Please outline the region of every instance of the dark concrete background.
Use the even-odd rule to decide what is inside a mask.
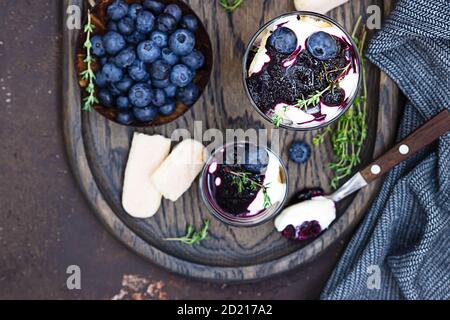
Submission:
[[[164,294],[170,299],[312,299],[318,297],[345,244],[344,240],[334,245],[315,261],[293,273],[251,284],[229,285],[206,283],[180,277],[155,266],[132,253],[110,235],[97,220],[78,189],[70,170],[65,152],[61,123],[61,62],[61,43],[62,9],[59,1],[3,0],[0,4],[0,171],[0,299],[108,299],[120,292],[122,277],[126,274],[139,274],[152,283],[162,281]],[[82,272],[82,291],[69,291],[66,287],[66,267],[73,264],[80,265]]]

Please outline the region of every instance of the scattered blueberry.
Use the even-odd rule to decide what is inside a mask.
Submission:
[[[159,107],[163,106],[166,102],[166,95],[163,89],[155,89],[154,88],[153,93],[152,105]]]
[[[152,79],[161,80],[167,79],[170,75],[171,71],[171,67],[168,63],[163,60],[156,60],[151,66],[150,70],[150,74]]]
[[[308,51],[316,58],[323,61],[335,58],[337,56],[339,49],[338,45],[334,37],[328,33],[321,31],[314,33],[308,38],[306,43]]]
[[[108,31],[110,31],[119,32],[117,23],[111,20],[108,24],[107,27]]]
[[[106,53],[106,52],[103,45],[103,38],[100,36],[95,36],[91,38],[92,52],[95,56],[99,57],[103,57]]]
[[[163,48],[161,53],[162,55],[162,59],[171,65],[174,65],[178,63],[179,61],[179,57],[172,51],[168,48]]]
[[[143,62],[139,60],[135,60],[135,61],[128,69],[128,73],[131,78],[135,81],[142,81],[148,77],[149,75],[146,68],[144,63]]]
[[[182,11],[180,7],[178,5],[174,4],[168,4],[163,12],[169,14],[174,17],[177,23],[181,20],[182,16]]]
[[[188,67],[182,64],[177,64],[179,65],[174,66],[171,72],[170,79],[171,82],[179,87],[184,87],[188,85],[193,79],[195,75],[193,71]]]
[[[144,0],[143,5],[145,8],[151,10],[153,13],[158,14],[162,13],[164,11],[165,5],[158,1],[150,0]]]
[[[105,76],[101,70],[99,71],[97,71],[96,76],[95,82],[97,86],[101,88],[105,88],[107,85],[107,80]]]
[[[112,95],[108,90],[104,89],[103,89],[99,91],[97,95],[98,98],[100,103],[105,107],[109,108],[113,107],[114,101],[114,99]]]
[[[268,38],[268,44],[274,48],[278,52],[284,54],[291,54],[296,50],[298,42],[296,35],[292,30],[286,27],[280,27],[274,31],[272,35]]]
[[[186,105],[191,105],[195,103],[198,98],[200,93],[200,88],[199,90],[198,86],[193,83],[189,83],[186,87],[178,89],[177,95],[177,99],[181,102]]]
[[[127,92],[130,89],[134,82],[129,76],[124,76],[120,81],[115,83],[116,86],[119,90],[123,92]]]
[[[196,70],[204,66],[205,61],[205,57],[204,56],[200,51],[196,50],[195,50],[189,54],[188,55],[181,58],[183,64],[187,65],[189,67],[194,70]]]
[[[137,120],[139,120],[141,122],[148,122],[153,121],[156,117],[158,113],[158,111],[156,108],[152,107],[145,107],[143,108],[133,108],[133,113]]]
[[[108,89],[111,94],[115,97],[121,95],[122,93],[117,87],[115,84],[116,83],[111,83],[108,85]]]
[[[195,35],[190,31],[186,29],[179,29],[173,33],[170,37],[169,42],[169,46],[172,51],[179,56],[183,56],[187,55],[192,52],[195,46],[196,42]]]
[[[124,96],[119,96],[116,100],[116,105],[118,110],[121,111],[125,111],[129,109],[130,105],[128,97]]]
[[[120,34],[116,32],[112,31],[111,31],[107,33],[106,33],[103,38],[103,45],[107,53],[111,55],[114,55],[125,48],[126,44],[124,37]]]
[[[135,30],[135,25],[133,19],[129,17],[126,17],[122,19],[117,24],[119,32],[123,35],[127,36],[132,34]]]
[[[131,48],[127,48],[123,50],[116,56],[114,60],[115,64],[123,69],[132,65],[136,59],[136,55],[135,51]]]
[[[115,0],[107,9],[107,13],[110,18],[115,21],[119,20],[123,18],[127,15],[128,11],[128,6],[124,1],[120,0]]]
[[[150,40],[154,42],[158,47],[162,48],[167,46],[168,42],[168,37],[167,33],[157,30],[155,32],[154,30],[150,36]]]
[[[111,63],[108,63],[103,66],[102,71],[104,75],[108,82],[114,83],[115,82],[120,81],[123,75],[123,73],[121,69],[115,65]]]
[[[175,85],[171,84],[164,88],[164,91],[167,97],[169,98],[173,98],[175,97],[177,93],[177,88],[179,88]]]
[[[189,30],[193,32],[195,32],[198,28],[198,20],[195,15],[191,14],[190,14],[183,16],[181,23],[181,27]]]
[[[132,34],[126,37],[126,41],[131,44],[137,45],[139,43],[145,40],[146,39],[146,35],[138,31],[134,31]]]
[[[294,142],[291,146],[289,150],[289,156],[292,161],[299,164],[303,164],[307,162],[309,159],[311,155],[311,147],[307,144],[306,143],[299,141],[301,142]]]
[[[117,114],[116,121],[119,122],[121,124],[125,125],[129,125],[133,123],[134,119],[133,114],[130,112],[120,112]]]
[[[103,66],[104,64],[108,63],[109,59],[107,56],[103,56],[105,57],[101,57],[100,61],[100,65]]]
[[[151,102],[153,95],[151,88],[148,85],[140,83],[135,85],[130,89],[129,94],[129,99],[132,105],[136,107],[141,108],[148,106]]]
[[[160,80],[153,79],[152,82],[153,87],[163,89],[167,88],[170,84],[171,86],[170,78],[166,78],[168,79]]]
[[[137,48],[137,52],[139,59],[145,63],[152,63],[156,61],[161,55],[161,51],[159,47],[152,41],[151,40],[147,40],[140,43]]]
[[[148,33],[152,31],[154,26],[155,21],[155,17],[154,16],[151,12],[147,11],[143,11],[137,14],[136,23],[136,30],[142,33]]]
[[[169,116],[174,113],[176,109],[176,105],[175,101],[171,100],[171,101],[160,107],[159,110],[160,113],[165,116]]]
[[[157,29],[163,32],[167,32],[168,33],[173,32],[176,28],[177,27],[177,23],[176,19],[172,16],[168,14],[161,14],[157,19]]]
[[[134,20],[136,19],[138,14],[143,11],[143,9],[142,5],[138,4],[139,3],[134,3],[129,6],[129,10],[127,16],[132,19]]]

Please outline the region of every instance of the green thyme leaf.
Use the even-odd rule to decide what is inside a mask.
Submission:
[[[204,220],[204,224],[202,228],[199,232],[195,231],[194,227],[190,224],[187,228],[186,235],[182,237],[176,238],[168,238],[164,239],[165,241],[180,242],[187,245],[191,246],[196,245],[200,243],[205,240],[208,236],[208,232],[210,223],[208,220]]]

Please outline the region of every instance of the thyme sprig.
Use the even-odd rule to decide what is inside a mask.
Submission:
[[[219,2],[222,7],[228,12],[231,13],[235,11],[243,2],[245,0],[220,0]]]
[[[268,194],[268,190],[271,183],[264,185],[250,178],[250,174],[245,172],[236,172],[230,170],[229,173],[233,175],[232,184],[236,186],[238,193],[242,193],[244,190],[246,185],[249,185],[249,188],[254,192],[258,187],[262,189],[263,195],[263,205],[264,209],[268,208],[273,204]]]
[[[337,122],[336,126],[327,128],[313,139],[313,145],[321,145],[325,140],[326,136],[330,136],[334,154],[336,158],[336,162],[330,163],[329,167],[334,171],[334,177],[332,178],[331,185],[333,189],[337,189],[342,179],[347,177],[352,174],[353,169],[361,163],[361,154],[364,142],[367,136],[367,125],[366,121],[367,105],[367,88],[365,68],[365,59],[363,55],[367,34],[364,25],[361,25],[362,17],[360,17],[355,25],[352,35],[352,37],[356,44],[361,57],[362,71],[361,69],[363,87],[360,94],[354,101],[353,105]]]
[[[279,128],[283,122],[283,117],[279,116],[281,115],[275,114],[272,118],[272,122],[275,127]],[[287,109],[284,110],[287,111]]]
[[[84,104],[83,106],[83,110],[88,112],[92,111],[92,106],[95,104],[99,103],[99,102],[95,95],[95,86],[94,84],[96,77],[92,67],[92,63],[94,62],[91,51],[92,49],[91,36],[95,27],[92,23],[92,19],[90,11],[88,11],[87,22],[84,27],[84,31],[86,34],[86,40],[83,46],[86,50],[86,57],[83,61],[87,64],[86,70],[82,71],[80,75],[81,75],[82,79],[87,81],[88,83],[85,89],[88,94],[88,96],[83,99]]]
[[[184,244],[192,246],[198,244],[204,240],[208,237],[208,231],[210,222],[208,220],[204,220],[204,224],[202,229],[199,232],[195,231],[194,227],[191,225],[188,226],[187,231],[185,236],[177,238],[168,238],[164,239],[165,241],[180,242]]]

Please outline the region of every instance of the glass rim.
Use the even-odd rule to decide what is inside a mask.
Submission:
[[[208,158],[201,172],[199,183],[201,197],[205,205],[213,216],[225,224],[237,227],[242,227],[246,228],[253,227],[263,224],[271,220],[280,213],[288,198],[289,192],[289,178],[287,168],[280,156],[267,146],[261,146],[251,142],[245,141],[238,141],[236,142],[232,142],[222,145],[214,150]],[[264,148],[275,156],[279,162],[284,174],[286,182],[286,190],[283,198],[272,212],[266,209],[267,212],[261,213],[251,217],[246,218],[232,217],[235,219],[228,219],[229,214],[222,214],[217,211],[207,198],[207,194],[209,195],[207,184],[207,176],[209,167],[218,153],[230,146],[238,145],[241,144],[249,144],[260,148]]]
[[[280,124],[279,128],[294,131],[305,132],[317,130],[330,126],[343,116],[353,104],[361,88],[362,76],[362,66],[361,57],[359,53],[358,48],[351,35],[346,31],[344,27],[333,19],[329,17],[319,13],[308,11],[293,11],[276,17],[272,19],[259,28],[255,34],[253,35],[246,48],[242,61],[242,80],[246,94],[252,106],[264,119],[272,124],[272,119],[258,107],[250,93],[246,79],[247,79],[247,60],[253,44],[263,31],[279,19],[286,17],[297,15],[302,15],[316,17],[323,19],[331,23],[340,29],[348,38],[353,48],[357,59],[359,70],[358,83],[355,91],[345,108],[332,120],[316,126],[305,128],[295,127],[283,124]]]

